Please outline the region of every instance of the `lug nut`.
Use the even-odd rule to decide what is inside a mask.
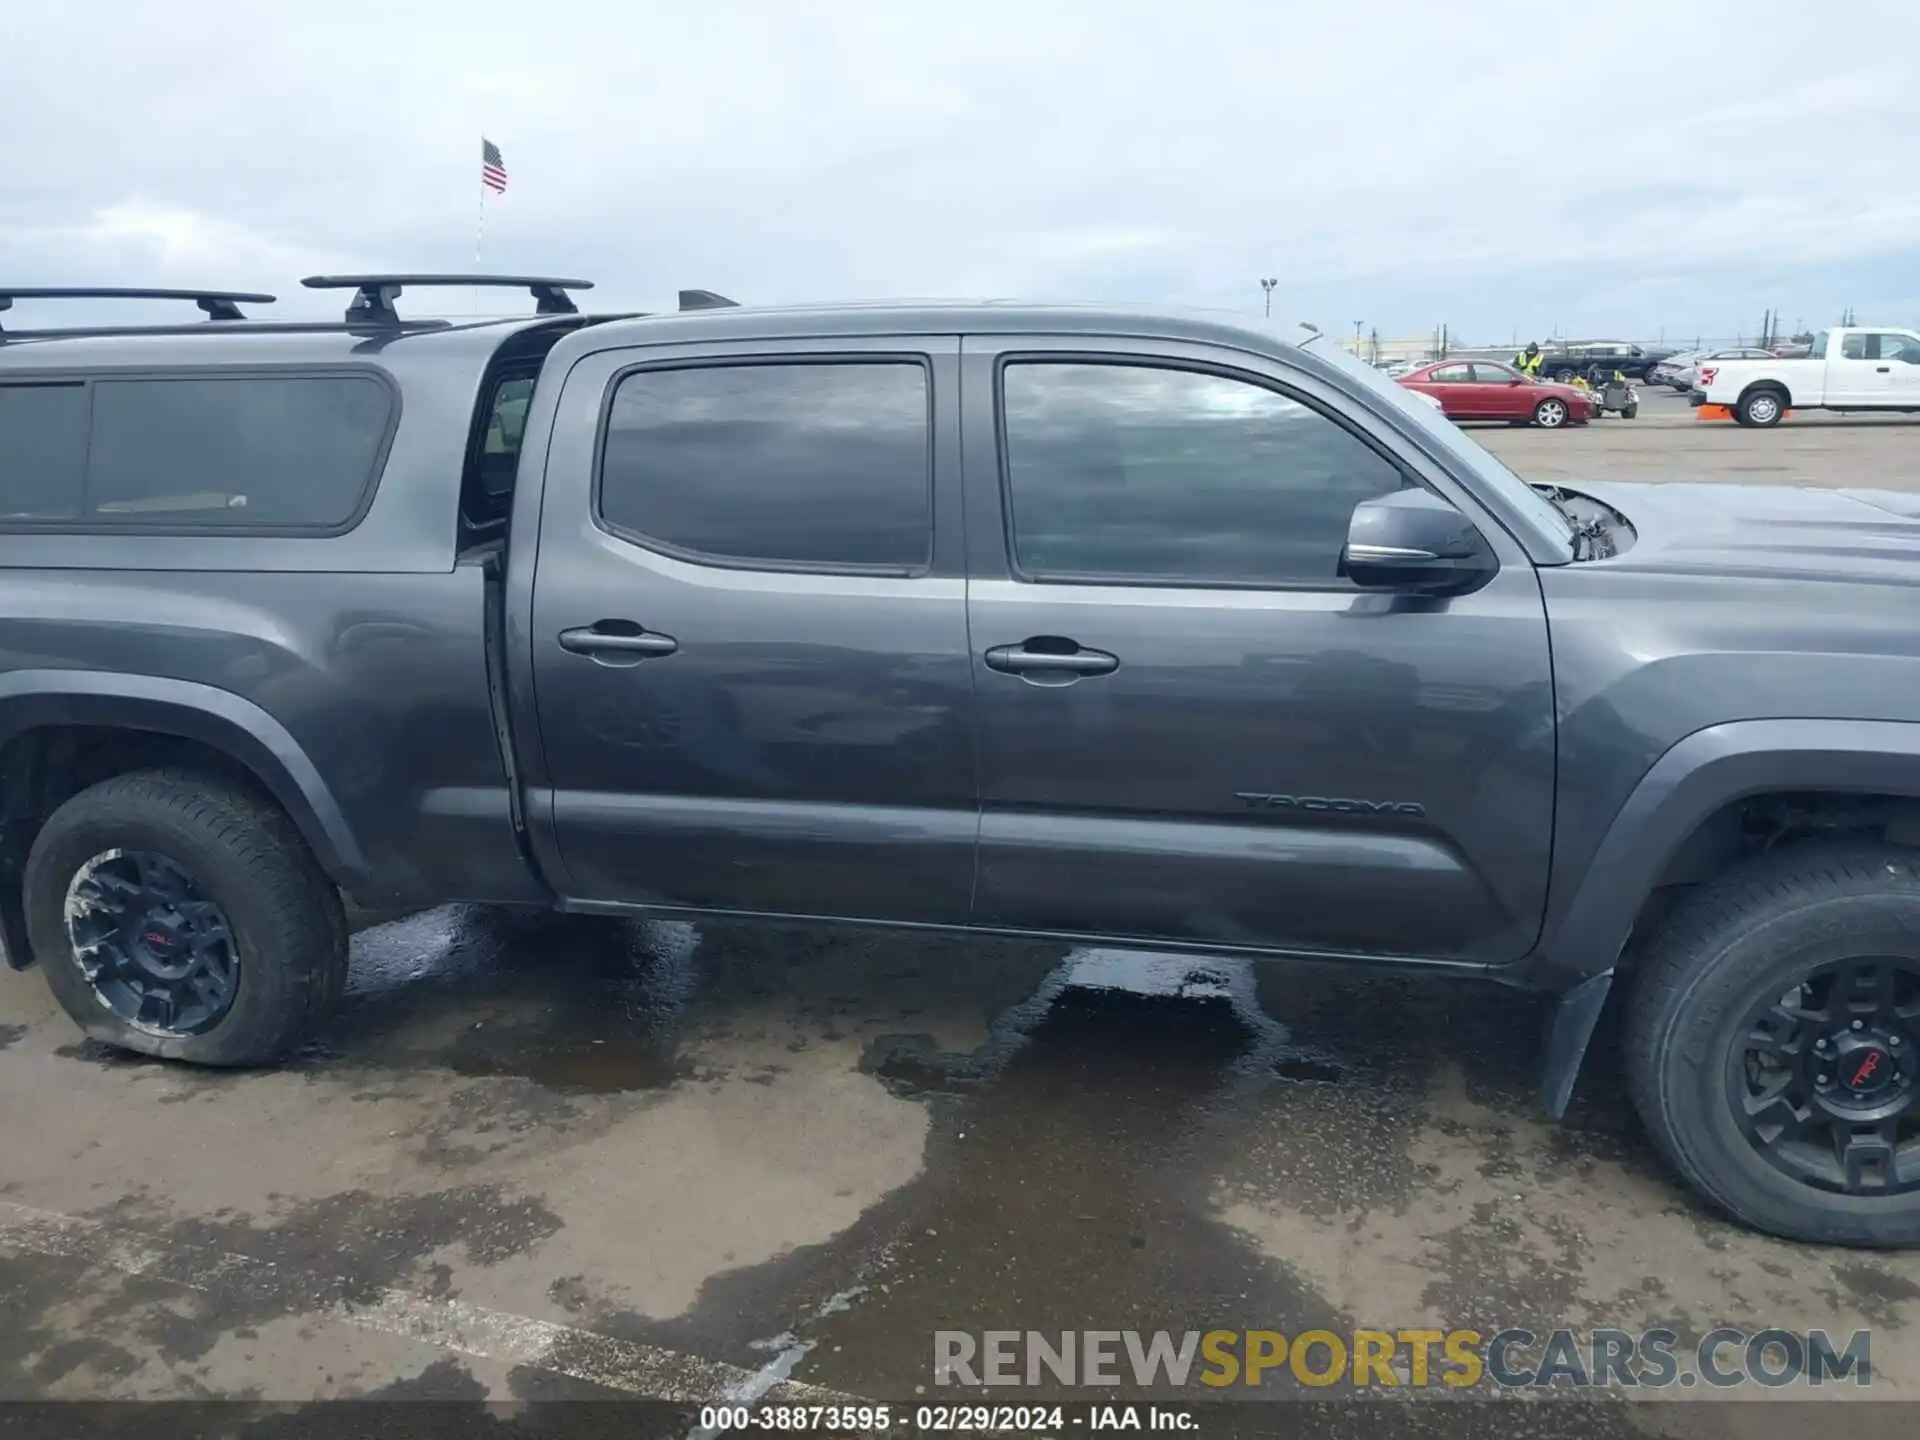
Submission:
[[[1830,1086],[1832,1082],[1831,1076],[1827,1074],[1820,1074],[1815,1081],[1818,1088],[1826,1088]]]
[[[1817,1039],[1814,1049],[1818,1052],[1824,1054],[1830,1050],[1830,1044],[1828,1040],[1824,1038]]]
[[[1859,1031],[1864,1029],[1864,1023],[1861,1019],[1856,1019],[1851,1022],[1850,1028],[1855,1031]]]
[[[1897,1048],[1901,1046],[1903,1042],[1901,1036],[1897,1034],[1893,1034],[1888,1037],[1888,1043],[1890,1047]]]

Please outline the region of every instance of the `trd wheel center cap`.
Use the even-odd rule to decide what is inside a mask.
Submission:
[[[194,967],[195,959],[178,920],[165,915],[150,915],[134,923],[128,948],[139,967],[160,978],[178,978]]]
[[[1847,1032],[1834,1040],[1832,1071],[1835,1082],[1845,1094],[1862,1099],[1878,1096],[1895,1085],[1897,1068],[1887,1043],[1878,1035]]]

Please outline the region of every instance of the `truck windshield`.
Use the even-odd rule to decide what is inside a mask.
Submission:
[[[1453,424],[1440,411],[1411,398],[1411,392],[1352,355],[1331,347],[1315,347],[1315,353],[1391,404],[1479,480],[1532,520],[1546,534],[1571,542],[1575,528],[1564,513]]]

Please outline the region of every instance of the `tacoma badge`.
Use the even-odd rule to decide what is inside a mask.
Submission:
[[[1424,806],[1414,802],[1396,801],[1380,801],[1350,798],[1288,795],[1253,792],[1235,792],[1235,796],[1243,801],[1249,809],[1268,809],[1347,813],[1362,815],[1390,815],[1412,817],[1425,816]]]

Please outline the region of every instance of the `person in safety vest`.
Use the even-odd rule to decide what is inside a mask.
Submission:
[[[1513,362],[1515,368],[1528,378],[1537,378],[1544,359],[1537,342],[1530,342],[1523,352],[1516,355]]]

